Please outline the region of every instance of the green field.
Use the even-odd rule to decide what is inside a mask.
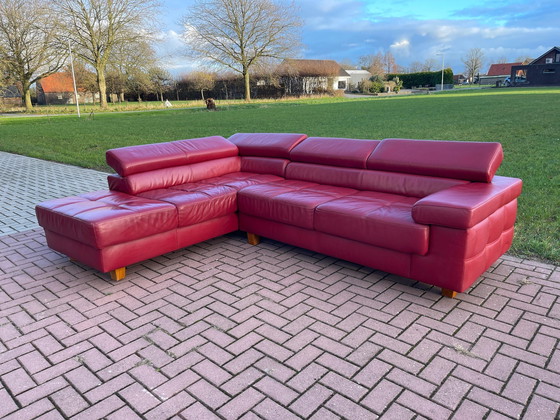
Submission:
[[[219,104],[219,112],[208,112],[201,108],[175,109],[163,111],[85,115],[80,119],[73,115],[57,117],[0,117],[0,150],[97,169],[110,171],[103,160],[106,149],[130,145],[214,135],[229,136],[237,132],[296,132],[316,136],[333,136],[372,139],[395,137],[476,141],[500,141],[504,147],[505,159],[497,174],[523,178],[525,191],[521,195],[515,242],[510,253],[560,264],[560,222],[558,216],[560,203],[560,88],[524,89],[493,89],[431,94],[432,95],[355,99],[331,98],[272,103],[258,103],[231,105]]]

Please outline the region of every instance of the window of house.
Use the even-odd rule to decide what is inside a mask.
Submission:
[[[57,95],[57,99],[62,100],[63,99],[62,95]]]
[[[551,58],[546,58],[545,62],[546,64],[550,64],[553,63],[553,59]]]
[[[553,74],[555,73],[555,69],[553,68],[548,68],[544,70],[543,69],[543,74]]]
[[[560,53],[556,53],[555,58],[555,62],[560,62]]]
[[[344,81],[338,81],[338,89],[346,89],[346,82]]]

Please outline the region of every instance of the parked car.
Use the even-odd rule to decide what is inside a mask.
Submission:
[[[516,76],[514,80],[515,85],[516,84],[521,83],[526,83],[527,81],[525,77],[521,76]],[[510,86],[512,85],[510,76],[509,76],[504,79],[503,84],[506,86]]]

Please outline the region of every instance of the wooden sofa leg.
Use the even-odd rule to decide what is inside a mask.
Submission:
[[[251,233],[247,233],[247,239],[249,244],[253,245],[257,245],[259,244],[261,240],[259,235]]]
[[[123,267],[110,271],[110,275],[112,280],[115,281],[119,281],[125,278],[126,274],[126,267]]]
[[[458,292],[448,289],[442,288],[442,293],[441,291],[442,296],[450,298],[455,298]]]

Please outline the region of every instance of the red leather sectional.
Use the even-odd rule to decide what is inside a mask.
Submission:
[[[248,232],[251,243],[257,243],[259,235],[441,287],[446,297],[465,291],[486,269],[510,247],[522,181],[494,175],[504,157],[500,143],[485,143],[395,139],[371,140],[308,137],[302,134],[240,133],[229,138],[211,137],[113,149],[107,152],[107,162],[118,173],[109,176],[109,190],[43,202],[36,207],[38,222],[44,229],[50,247],[102,272],[110,272],[114,279],[124,278],[126,266],[239,229]]]

